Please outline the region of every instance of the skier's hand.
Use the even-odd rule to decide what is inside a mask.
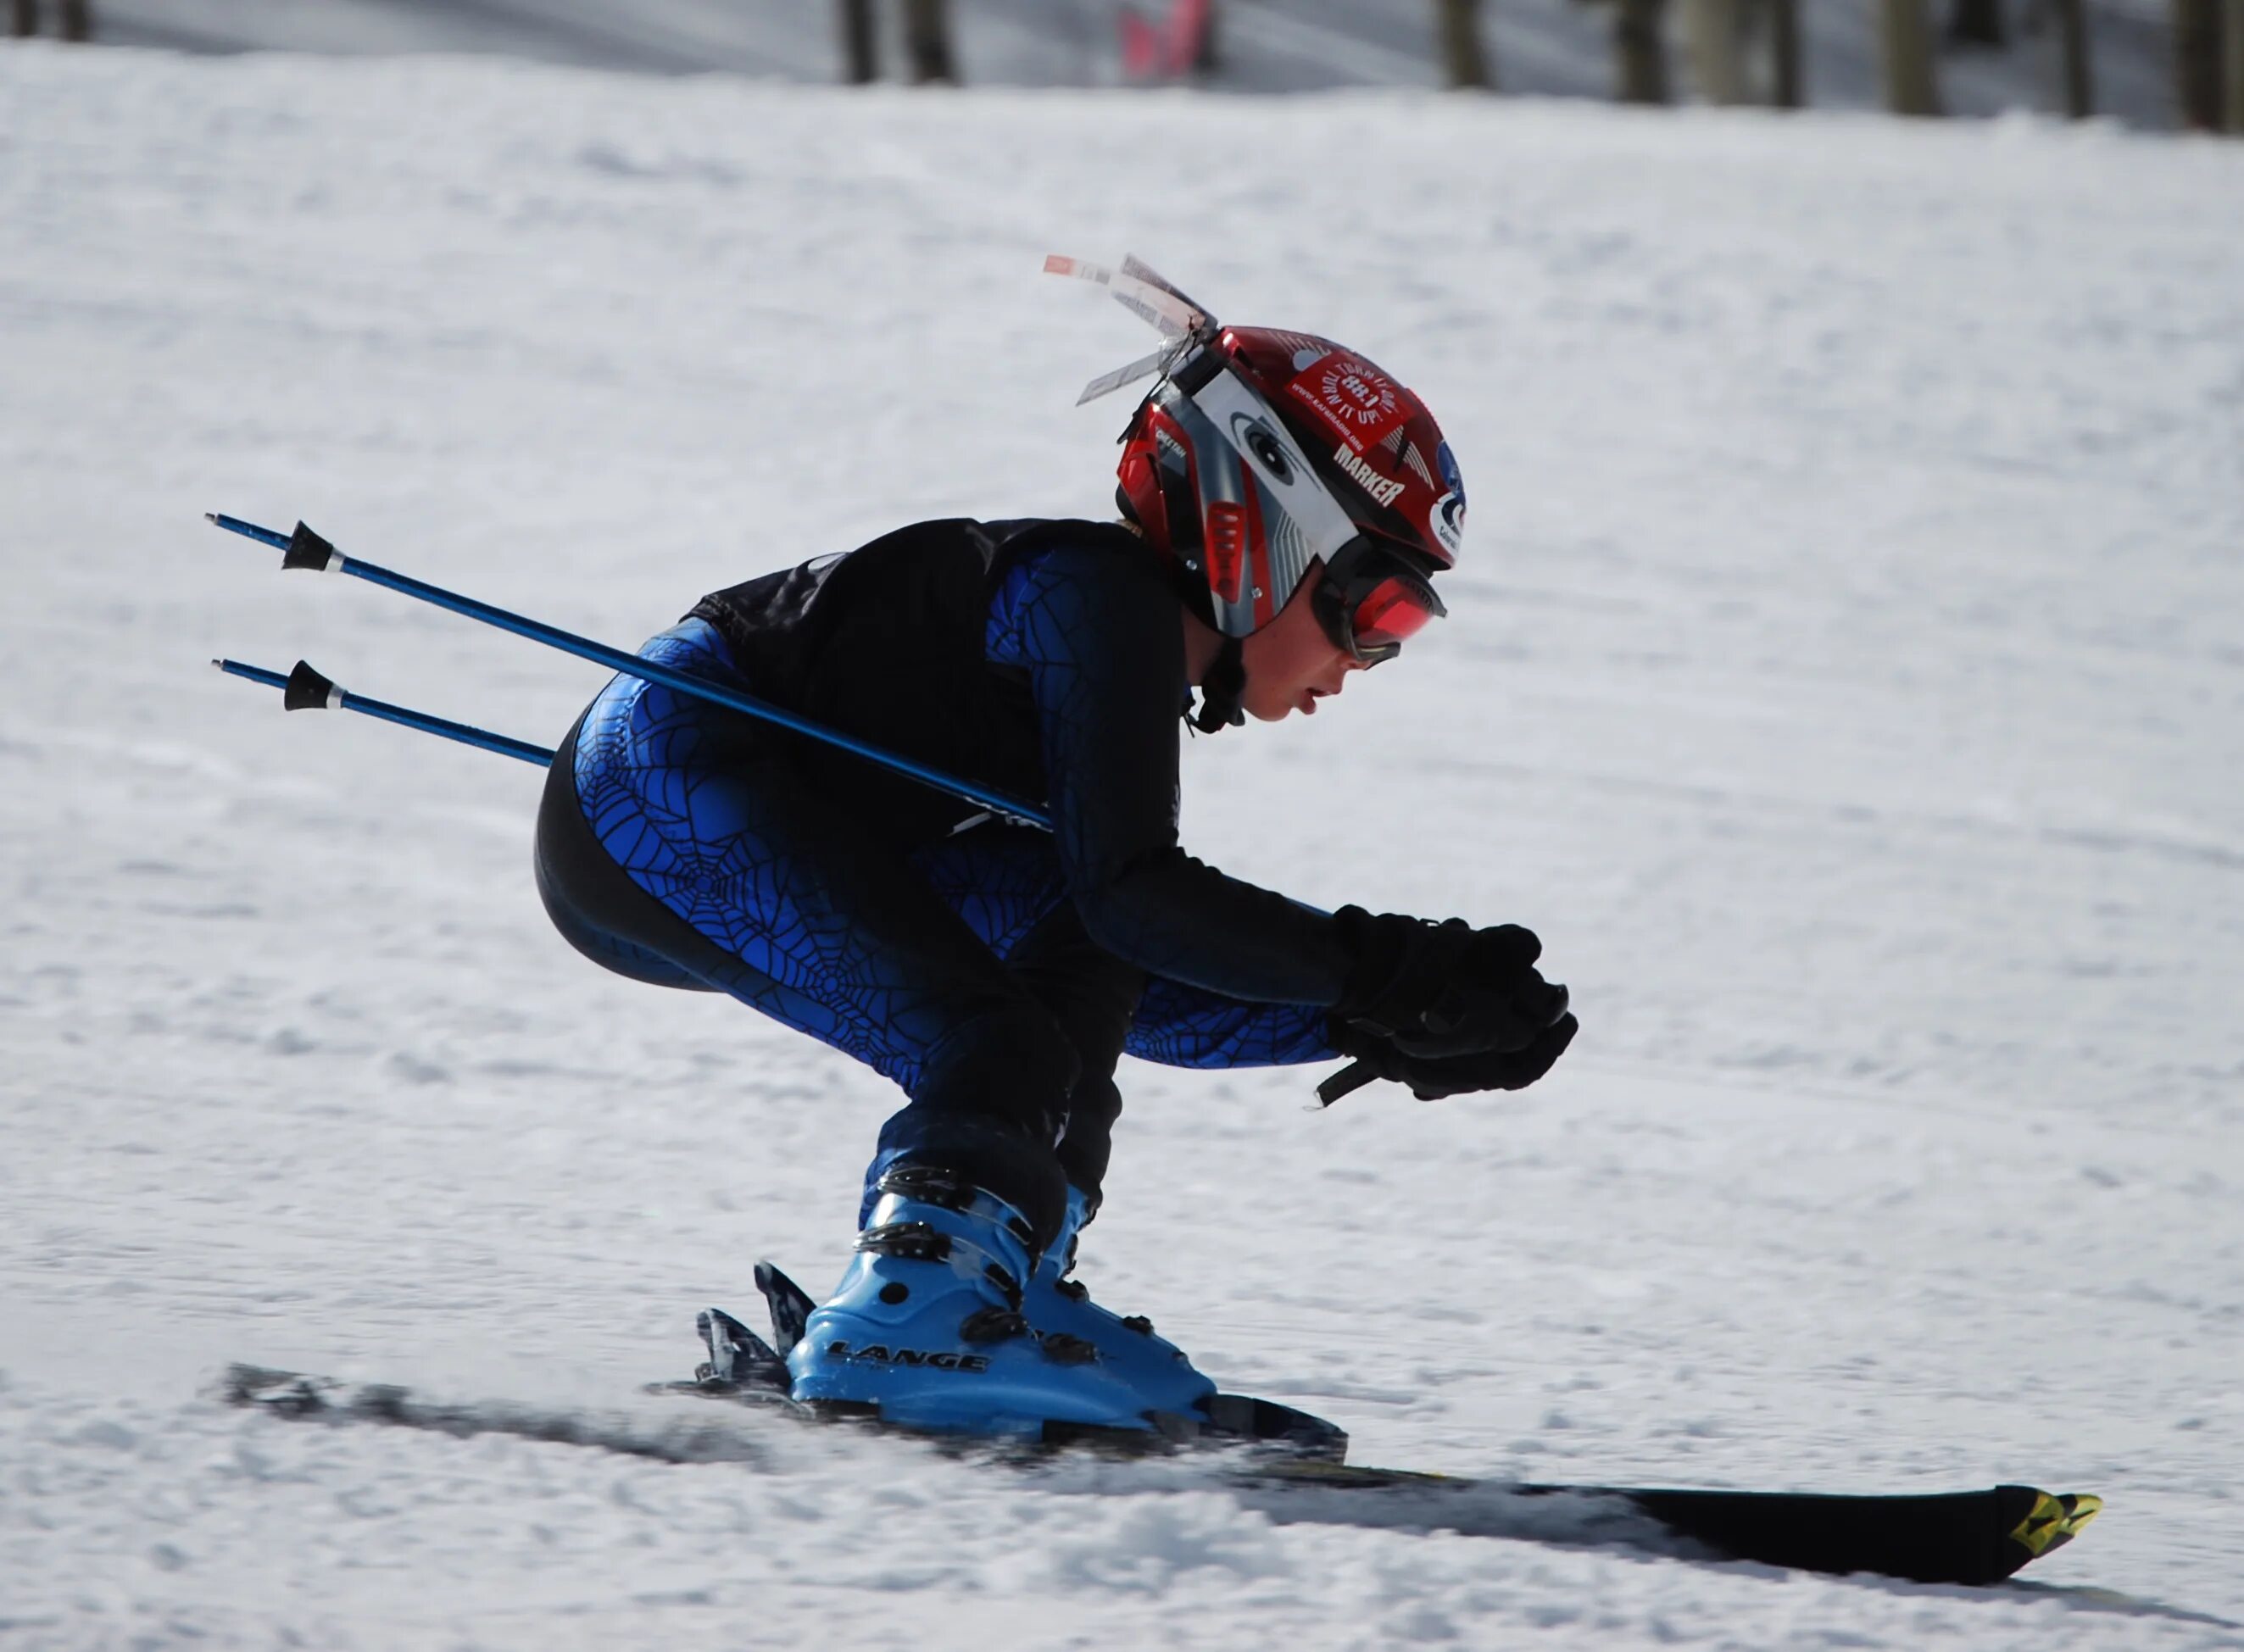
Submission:
[[[1545,981],[1535,968],[1542,946],[1533,933],[1514,924],[1476,930],[1457,918],[1441,923],[1347,907],[1335,915],[1355,956],[1346,994],[1332,1012],[1338,1020],[1363,1034],[1388,1041],[1403,1056],[1430,1060],[1491,1052],[1525,1051],[1566,1014],[1567,988]]]
[[[1343,1025],[1337,1042],[1342,1053],[1355,1057],[1355,1064],[1320,1086],[1320,1096],[1328,1104],[1375,1076],[1405,1084],[1421,1102],[1473,1092],[1521,1089],[1545,1076],[1580,1029],[1577,1017],[1567,1013],[1524,1049],[1439,1058],[1418,1058],[1403,1054],[1393,1042]]]

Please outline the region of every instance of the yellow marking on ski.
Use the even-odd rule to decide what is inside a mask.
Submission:
[[[2037,1558],[2070,1541],[2102,1511],[2101,1497],[2085,1494],[2057,1495],[2038,1492],[2035,1505],[2008,1536],[2023,1547],[2029,1554]]]

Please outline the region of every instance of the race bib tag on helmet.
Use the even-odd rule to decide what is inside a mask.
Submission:
[[[1311,363],[1288,383],[1288,393],[1322,419],[1348,446],[1359,454],[1376,443],[1409,416],[1395,384],[1369,361],[1335,351]]]

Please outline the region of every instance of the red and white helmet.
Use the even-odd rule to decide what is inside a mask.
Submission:
[[[1156,370],[1163,376],[1139,408],[1123,437],[1119,498],[1152,546],[1170,560],[1188,601],[1222,635],[1243,638],[1276,617],[1315,562],[1325,566],[1315,606],[1335,639],[1367,663],[1392,657],[1403,639],[1443,612],[1430,577],[1456,563],[1466,500],[1456,460],[1423,401],[1369,359],[1317,335],[1275,329],[1220,327],[1196,305],[1133,259],[1119,273],[1055,258],[1046,266],[1109,285],[1118,299],[1172,334],[1173,342],[1146,360],[1093,382],[1084,400]]]

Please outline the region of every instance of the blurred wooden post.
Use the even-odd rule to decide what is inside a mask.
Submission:
[[[1905,116],[1937,116],[1941,111],[1933,50],[1933,37],[1925,0],[1878,0],[1880,46],[1889,111]]]
[[[2185,128],[2208,131],[2220,130],[2224,123],[2220,16],[2221,0],[2172,0],[2173,40],[2178,111]]]
[[[1950,40],[1961,44],[2001,48],[2008,44],[2003,0],[1953,0],[1947,32]]]
[[[1772,103],[1780,109],[1800,109],[1805,101],[1798,0],[1767,0],[1772,64]]]
[[[1619,99],[1632,104],[1664,105],[1669,100],[1669,85],[1663,27],[1665,0],[1619,0],[1614,22],[1614,40]]]
[[[1707,102],[1724,107],[1747,102],[1742,33],[1742,0],[1685,0],[1686,38],[1693,84]]]
[[[837,11],[838,35],[842,56],[842,78],[847,84],[862,85],[873,83],[879,78],[879,47],[872,0],[838,0]]]
[[[2085,0],[2055,0],[2067,115],[2073,119],[2088,119],[2094,112],[2094,94],[2090,40],[2085,13]]]
[[[16,37],[30,37],[36,33],[37,26],[37,0],[11,0],[11,34]]]
[[[943,83],[955,84],[957,79],[950,34],[947,0],[904,0],[906,51],[911,78],[916,84]]]
[[[1450,85],[1457,89],[1493,89],[1494,84],[1479,28],[1480,0],[1436,0],[1438,35]]]
[[[83,43],[90,41],[91,35],[91,0],[61,0],[61,17],[63,37],[67,41]]]
[[[1195,73],[1211,74],[1218,71],[1221,66],[1220,36],[1220,7],[1217,0],[1206,0],[1200,36],[1192,67]]]
[[[2227,0],[2223,19],[2226,96],[2226,129],[2230,133],[2244,137],[2244,0]]]

